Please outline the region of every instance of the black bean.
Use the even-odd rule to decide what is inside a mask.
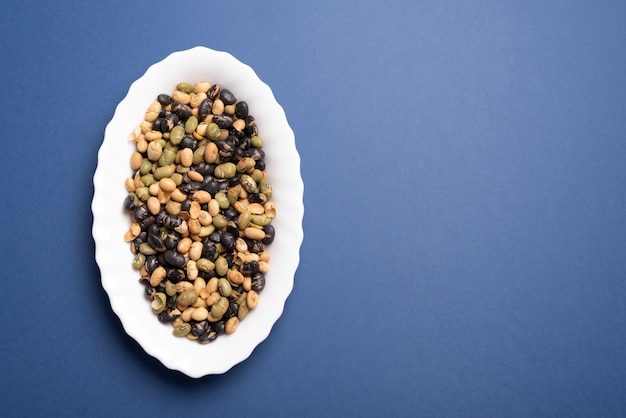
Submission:
[[[249,110],[248,107],[247,103],[244,101],[239,101],[235,106],[235,116],[240,119],[245,119],[248,115]]]
[[[218,321],[214,326],[215,332],[218,334],[224,334],[225,332],[225,321]]]
[[[236,239],[232,233],[228,232],[223,232],[225,233],[222,233],[220,238],[220,242],[224,247],[227,251],[233,250],[235,247],[236,243]]]
[[[157,100],[162,106],[166,106],[169,105],[172,101],[171,96],[170,96],[166,94],[160,94],[157,96]]]
[[[168,264],[174,267],[181,268],[185,266],[186,260],[184,256],[178,252],[170,249],[170,250],[165,251],[164,257]]]
[[[159,265],[156,255],[148,255],[147,257],[146,255],[146,260],[144,265],[146,269],[149,274],[152,274],[153,272]]]
[[[177,115],[181,121],[186,121],[191,115],[191,109],[190,107],[179,102],[173,102],[171,106],[172,112],[173,113]]]
[[[224,313],[224,318],[229,318],[237,314],[238,313],[239,307],[238,303],[234,301],[230,301],[229,306],[225,314]]]
[[[214,100],[219,96],[221,88],[219,84],[213,84],[209,89],[207,93],[208,98]]]
[[[259,292],[263,290],[265,286],[265,277],[264,275],[260,273],[256,273],[251,279],[251,289],[257,291],[255,292]]]
[[[199,337],[198,340],[200,344],[207,344],[213,341],[217,338],[217,332],[211,330],[209,331]]]
[[[213,179],[209,179],[205,184],[204,181],[201,187],[203,191],[204,190],[208,192],[213,196],[219,191],[220,191],[220,186],[219,182],[218,182]]]
[[[194,151],[196,150],[198,146],[198,142],[193,136],[185,135],[181,140],[179,144],[179,149],[188,148],[192,149]]]
[[[191,323],[191,332],[194,336],[198,336],[198,337],[202,335],[208,331],[210,327],[210,325],[209,321],[205,320],[201,321],[195,321]]]
[[[212,241],[207,237],[203,238],[203,242],[202,257],[214,261],[219,257],[219,252],[214,242]]]
[[[241,266],[240,271],[244,276],[252,276],[257,273],[259,272],[259,263],[256,261],[250,261],[245,263]]]
[[[273,225],[270,224],[263,227],[263,231],[265,232],[265,238],[263,238],[261,242],[266,245],[268,245],[272,243],[275,237],[275,229]]]
[[[211,112],[213,104],[213,100],[214,99],[208,98],[202,101],[198,108],[198,117],[199,121],[204,121],[205,119]]]
[[[135,202],[135,196],[131,194],[130,194],[125,198],[124,203],[124,209],[128,211],[133,211],[137,207]]]
[[[236,99],[233,93],[226,89],[221,89],[220,96],[221,99],[225,105],[228,105],[235,104],[236,100]]]
[[[212,119],[212,122],[216,123],[220,128],[221,129],[228,129],[232,126],[233,122],[233,121],[232,117],[225,115],[214,115]]]
[[[141,222],[150,216],[150,213],[148,209],[146,204],[145,203],[136,208],[133,213],[133,218],[135,222]]]
[[[153,289],[151,285],[148,283],[144,288],[144,295],[147,299],[152,300]]]

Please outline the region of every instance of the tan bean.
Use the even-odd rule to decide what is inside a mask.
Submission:
[[[259,261],[259,272],[263,274],[266,274],[269,270],[269,266],[267,262],[265,261]]]
[[[199,123],[194,132],[198,134],[199,138],[197,138],[195,139],[202,140],[206,135],[206,131],[208,126],[209,125],[203,122],[201,123]]]
[[[268,262],[270,259],[270,254],[268,251],[264,251],[259,254],[259,261],[261,261]]]
[[[202,226],[207,226],[212,224],[212,217],[207,211],[201,210],[197,218]]]
[[[148,143],[148,141],[146,140],[144,135],[142,133],[135,141],[136,147],[138,152],[143,153],[147,151]]]
[[[180,203],[184,202],[187,198],[187,195],[180,190],[181,189],[176,188],[175,190],[171,192],[170,197],[173,200]]]
[[[176,183],[170,178],[163,178],[159,180],[159,186],[161,190],[167,193],[170,193],[176,189]]]
[[[198,293],[204,288],[206,287],[206,283],[204,279],[200,277],[198,277],[194,279],[194,290]]]
[[[212,142],[210,142],[205,146],[203,157],[206,163],[212,164],[216,161],[218,154],[218,149],[216,144]]]
[[[162,146],[160,142],[150,142],[147,147],[147,153],[148,159],[152,161],[156,161],[161,157],[162,153]]]
[[[252,309],[256,308],[258,304],[258,294],[255,290],[250,290],[247,295],[246,299],[246,303],[249,308]]]
[[[243,287],[245,291],[249,292],[251,289],[251,285],[252,281],[251,277],[245,277],[243,284]]]
[[[204,307],[197,307],[199,308],[195,308],[191,314],[191,319],[195,320],[196,321],[202,321],[208,318],[208,310]]]
[[[272,202],[267,202],[264,206],[265,213],[271,218],[274,218],[276,215],[276,208],[274,203]]]
[[[189,217],[192,219],[197,219],[200,214],[201,210],[201,208],[200,203],[195,200],[191,202],[189,210]]]
[[[211,84],[207,82],[199,82],[194,85],[193,89],[195,93],[204,93],[208,92],[209,88],[210,88]]]
[[[197,190],[192,196],[193,200],[194,200],[201,204],[207,203],[211,200],[211,196],[210,193],[204,190]]]
[[[183,148],[180,152],[180,163],[185,167],[190,167],[193,163],[193,152],[191,148]]]
[[[213,293],[218,291],[218,287],[219,279],[216,277],[214,277],[208,280],[206,287],[207,289],[210,293]]]
[[[244,278],[243,274],[239,271],[235,269],[232,269],[228,271],[227,275],[229,280],[234,284],[241,284],[244,282]]]
[[[215,216],[219,214],[220,212],[219,202],[215,199],[211,199],[208,203],[208,212],[211,216]]]
[[[157,286],[163,281],[166,276],[166,269],[162,266],[158,266],[152,273],[150,276],[150,284],[153,288]]]
[[[244,236],[248,238],[257,240],[261,240],[265,238],[265,232],[261,229],[260,229],[253,227],[249,227],[244,230]]]
[[[213,115],[220,115],[224,113],[224,104],[222,100],[221,99],[217,99],[213,101],[212,111]]]
[[[137,189],[134,178],[129,177],[125,179],[125,186],[126,190],[130,193],[134,192]]]
[[[233,122],[232,127],[238,131],[239,132],[240,132],[245,128],[246,124],[244,119],[238,119]]]
[[[191,282],[185,281],[181,281],[175,284],[177,293],[181,293],[188,290],[192,290],[193,289],[193,285]]]
[[[196,261],[200,259],[202,254],[203,246],[202,242],[196,241],[192,243],[188,252],[190,259]]]
[[[189,322],[192,318],[192,314],[195,310],[196,308],[191,307],[187,307],[181,312],[181,316],[180,316],[183,320],[185,322]]]
[[[186,264],[187,279],[192,280],[197,280],[198,278],[199,270],[198,270],[196,262],[193,260],[188,260]],[[195,284],[194,287],[195,289]]]
[[[187,174],[192,181],[198,182],[202,182],[204,179],[203,175],[196,171],[192,170],[187,173]]]
[[[137,151],[136,151],[131,154],[130,162],[131,168],[135,171],[139,169],[143,161],[143,156]]]
[[[187,254],[192,244],[192,240],[190,238],[186,237],[180,240],[177,245],[177,251],[183,255]]]
[[[227,320],[225,326],[225,330],[226,334],[231,334],[235,332],[239,324],[239,320],[237,316],[233,316]]]
[[[193,235],[198,235],[201,231],[202,226],[197,218],[195,219],[192,218],[187,222],[189,230],[189,233]]]
[[[147,207],[151,214],[156,215],[160,212],[161,208],[161,205],[157,197],[153,196],[151,196],[147,201]]]
[[[190,98],[190,100],[189,105],[193,108],[198,108],[202,102],[203,101],[207,98],[207,96],[205,92],[199,92],[201,93],[197,93]]]
[[[191,99],[189,94],[186,93],[178,90],[177,90],[172,93],[172,100],[175,101],[179,102],[185,105],[189,104]]]
[[[149,141],[154,141],[162,138],[162,133],[158,131],[150,131],[145,134],[144,135],[146,140]]]

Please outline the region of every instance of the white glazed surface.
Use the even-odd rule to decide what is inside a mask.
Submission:
[[[283,312],[285,303],[293,287],[295,273],[299,263],[299,251],[303,238],[302,221],[304,212],[303,199],[304,186],[300,174],[300,158],[296,148],[294,134],[289,126],[283,109],[276,101],[270,88],[260,80],[253,70],[227,53],[199,46],[188,50],[176,52],[150,67],[143,76],[132,84],[125,98],[118,104],[113,117],[106,128],[103,142],[98,153],[98,163],[94,176],[94,195],[92,203],[93,223],[92,233],[95,243],[95,258],[100,270],[102,285],[108,295],[112,309],[119,318],[126,332],[139,343],[148,354],[156,358],[168,368],[196,378],[211,374],[222,374],[249,357],[257,345],[267,338],[273,326]],[[135,145],[127,140],[133,129],[143,120],[147,108],[159,93],[171,93],[180,81],[218,83],[235,94],[238,100],[245,100],[257,122],[259,136],[263,138],[268,178],[273,188],[272,200],[277,208],[277,216],[273,222],[277,235],[269,250],[271,255],[265,288],[260,294],[259,305],[242,321],[234,334],[221,336],[208,345],[172,336],[172,324],[161,324],[151,311],[150,304],[143,295],[143,286],[138,283],[139,273],[131,268],[132,255],[123,237],[130,224],[130,216],[121,208],[127,193],[124,187],[124,179],[133,175],[128,162]]]

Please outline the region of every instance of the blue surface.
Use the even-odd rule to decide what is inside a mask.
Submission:
[[[309,2],[96,2],[3,1],[0,7],[0,87],[5,101],[0,117],[4,149],[0,172],[3,244],[2,271],[0,402],[3,416],[149,416],[296,416],[568,416],[626,416],[626,3],[621,1],[390,1],[330,2]],[[169,53],[198,45],[227,51],[251,66],[272,88],[295,131],[305,185],[305,237],[293,293],[270,337],[245,361],[226,374],[193,380],[164,368],[124,333],[100,284],[91,231],[92,178],[105,127],[132,82]]]

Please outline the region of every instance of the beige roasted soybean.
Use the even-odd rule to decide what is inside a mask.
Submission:
[[[233,93],[219,85],[205,81],[191,82],[182,80],[171,92],[158,95],[147,107],[144,118],[128,137],[136,146],[130,157],[131,173],[122,185],[128,193],[124,206],[131,216],[131,225],[122,238],[130,245],[133,269],[138,272],[152,311],[162,323],[171,323],[173,335],[206,344],[225,334],[231,334],[237,330],[239,323],[257,307],[269,267],[269,247],[274,238],[273,219],[277,216],[262,151],[263,141],[246,102],[237,100]]]

